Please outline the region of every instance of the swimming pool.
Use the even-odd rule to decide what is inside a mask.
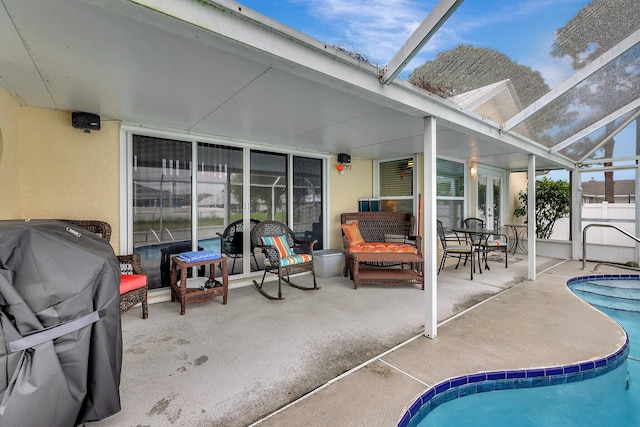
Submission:
[[[156,261],[159,263],[161,259],[161,253],[162,249],[166,248],[178,243],[184,243],[182,242],[168,242],[168,243],[140,246],[133,250],[141,256],[142,261]],[[198,246],[206,250],[212,250],[217,252],[221,252],[221,239],[218,237],[206,239],[200,240],[199,239]],[[188,240],[183,242],[188,243]]]
[[[640,349],[630,353],[629,343],[640,343],[640,275],[599,275],[574,278],[566,284],[576,294],[617,321],[627,332],[628,342],[615,353],[605,358],[581,364],[527,370],[480,373],[451,379],[432,387],[413,404],[399,423],[400,427],[449,426],[592,426],[639,426],[640,420]]]

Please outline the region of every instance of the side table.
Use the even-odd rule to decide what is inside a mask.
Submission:
[[[208,301],[218,296],[223,296],[223,304],[227,304],[228,292],[228,283],[227,260],[224,256],[218,259],[193,262],[186,262],[174,257],[172,263],[170,275],[171,293],[171,302],[179,301],[181,305],[180,315],[184,315],[186,310],[186,304],[193,302],[203,302]],[[205,287],[204,285],[198,288],[187,288],[187,269],[193,267],[205,266],[209,264],[209,277],[213,283],[213,287]],[[219,264],[222,271],[222,282],[216,280],[215,276],[216,264]],[[181,269],[180,281],[177,280],[177,268]]]

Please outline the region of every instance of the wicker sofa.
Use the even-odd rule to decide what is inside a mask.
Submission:
[[[344,276],[350,275],[351,279],[357,280],[353,277],[354,267],[354,253],[364,251],[371,253],[376,253],[376,260],[375,265],[379,267],[397,265],[397,253],[411,253],[422,257],[422,244],[421,237],[413,235],[415,224],[415,217],[407,213],[385,212],[352,212],[341,214],[342,235],[345,255]],[[348,226],[356,224],[364,243],[354,245],[354,241],[349,237]],[[422,266],[411,265],[415,269],[421,271]]]

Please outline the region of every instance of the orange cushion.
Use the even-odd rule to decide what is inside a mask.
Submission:
[[[364,243],[364,240],[360,232],[359,227],[358,221],[353,221],[348,224],[342,224],[341,226],[344,233],[348,238],[351,246],[358,245]]]
[[[129,275],[125,274],[126,275],[121,275],[120,290],[120,295],[124,294],[128,292],[142,287],[147,284],[147,279],[145,275],[133,274]]]
[[[383,242],[374,242],[368,243],[366,242],[359,245],[353,246],[350,248],[351,252],[363,252],[386,253],[410,253],[417,254],[417,248],[414,246],[406,244],[391,243]]]

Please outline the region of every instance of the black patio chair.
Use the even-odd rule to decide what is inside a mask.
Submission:
[[[225,229],[223,233],[216,233],[221,239],[221,252],[228,257],[233,259],[233,262],[231,270],[229,274],[233,274],[235,263],[237,258],[242,258],[243,254],[243,219],[240,219],[229,224]],[[250,230],[252,230],[260,221],[256,219],[250,218]],[[260,270],[257,260],[255,256],[253,244],[251,245],[251,254],[253,257],[256,264],[256,268]]]
[[[479,253],[481,253],[485,262],[485,269],[490,269],[488,265],[488,253],[496,251],[500,252],[504,252],[505,262],[505,268],[508,268],[508,238],[505,234],[469,233],[473,243]],[[483,219],[471,217],[473,218],[467,218],[463,221],[466,228],[485,228],[485,223]]]
[[[464,259],[464,265],[466,265],[467,261],[471,261],[470,272],[470,280],[473,280],[473,274],[475,269],[474,252],[474,247],[470,242],[458,235],[447,237],[445,233],[444,226],[440,220],[437,220],[437,231],[441,244],[443,252],[442,258],[439,266],[438,273],[443,269],[447,258],[449,257],[458,259],[458,261],[455,267],[457,269],[462,259]]]
[[[191,242],[188,241],[184,242],[178,242],[161,249],[161,261],[160,265],[161,277],[161,286],[168,288],[170,287],[170,275],[172,258],[178,254],[192,250]],[[205,266],[201,266],[197,272],[198,277],[203,277],[205,274]],[[188,277],[191,277],[191,269],[188,269]],[[198,250],[200,251],[204,249],[199,245]],[[178,269],[178,278],[180,273]]]

